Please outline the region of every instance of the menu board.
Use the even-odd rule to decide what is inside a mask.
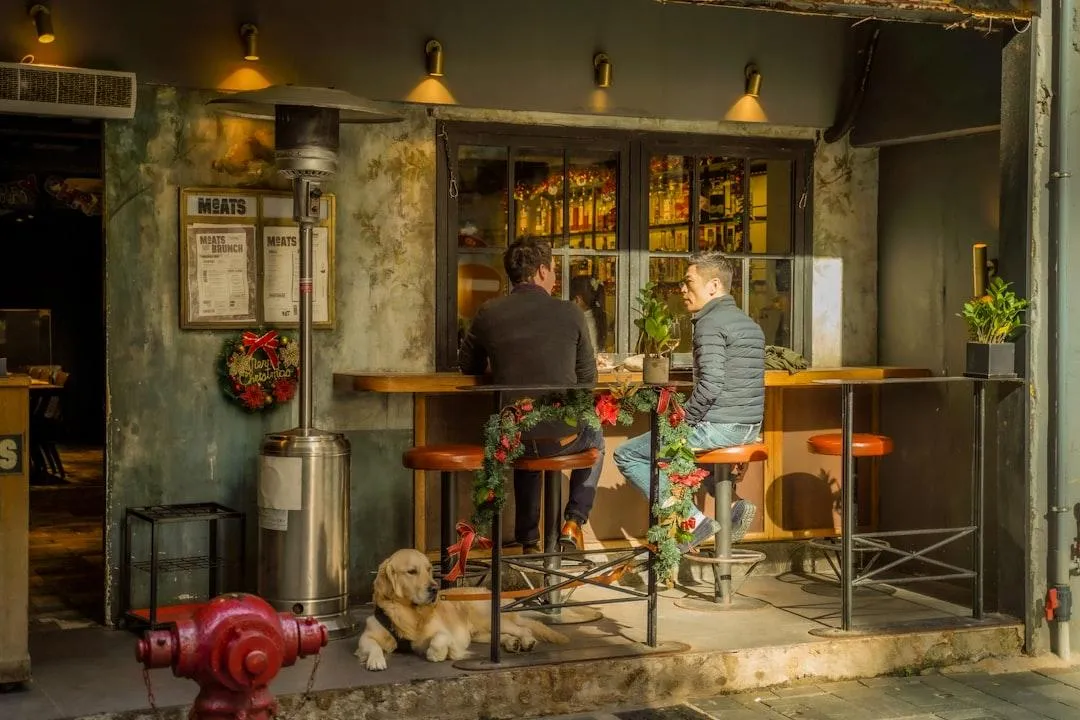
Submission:
[[[181,329],[244,329],[254,324],[285,328],[299,326],[299,225],[293,218],[293,194],[279,191],[183,188],[180,201]],[[314,328],[332,328],[334,323],[334,233],[335,197],[328,193],[322,198],[319,218],[313,228],[312,281],[312,320]]]

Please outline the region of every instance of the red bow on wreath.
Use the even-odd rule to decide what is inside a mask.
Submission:
[[[277,369],[279,361],[276,351],[278,347],[278,335],[276,331],[270,331],[261,336],[249,331],[245,331],[241,337],[242,346],[247,349],[246,356],[252,356],[256,350],[262,349],[265,353],[273,369]]]
[[[456,557],[457,559],[453,567],[445,577],[446,581],[453,582],[462,576],[465,570],[469,552],[474,544],[481,549],[491,548],[493,544],[491,540],[479,535],[473,527],[463,521],[457,523],[456,528],[460,541],[446,549],[449,557]]]

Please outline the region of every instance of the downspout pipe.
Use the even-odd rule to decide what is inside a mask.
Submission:
[[[1066,384],[1069,356],[1075,349],[1066,313],[1072,293],[1068,244],[1074,235],[1069,212],[1072,158],[1069,141],[1075,130],[1070,128],[1074,94],[1071,77],[1073,40],[1070,26],[1075,10],[1075,0],[1055,0],[1052,24],[1051,119],[1049,157],[1050,168],[1049,197],[1049,257],[1050,261],[1049,356],[1050,439],[1048,505],[1048,585],[1046,615],[1051,625],[1053,651],[1064,660],[1070,659],[1069,623],[1071,612],[1070,572],[1071,568],[1071,510],[1068,506],[1067,487],[1069,429],[1063,421],[1063,406],[1068,400]]]

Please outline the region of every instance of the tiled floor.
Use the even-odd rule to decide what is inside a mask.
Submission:
[[[911,678],[890,677],[733,694],[676,706],[648,709],[630,709],[546,719],[541,720],[782,720],[788,717],[809,720],[1074,720],[1080,716],[1080,671],[1068,669],[1000,674],[975,673],[955,674],[932,674]]]
[[[103,608],[104,569],[102,535],[105,503],[102,449],[78,448],[60,450],[67,475],[66,482],[31,486],[30,513],[30,614],[32,630],[68,629],[91,626],[100,621]]]

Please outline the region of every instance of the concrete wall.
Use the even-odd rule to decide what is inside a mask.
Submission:
[[[874,57],[867,93],[852,134],[852,143],[858,146],[894,143],[996,129],[1000,121],[1001,34],[959,29],[901,24],[884,24]]]
[[[138,118],[132,122],[106,125],[106,245],[108,566],[114,591],[120,559],[118,532],[123,508],[148,504],[218,501],[249,513],[249,557],[253,557],[255,462],[263,433],[295,426],[296,403],[273,414],[250,416],[225,402],[218,388],[214,362],[226,334],[178,330],[178,188],[187,185],[285,187],[273,168],[250,155],[250,137],[273,141],[270,125],[208,115],[204,93],[145,87],[140,89]],[[353,447],[352,486],[353,528],[367,530],[353,534],[351,588],[365,593],[375,561],[411,539],[411,475],[400,468],[400,451],[411,442],[411,404],[406,397],[334,395],[328,378],[333,370],[354,367],[376,370],[418,371],[431,369],[434,280],[433,125],[423,111],[413,110],[404,124],[342,130],[340,175],[330,189],[338,195],[336,331],[315,333],[314,360],[316,424],[345,432]],[[200,538],[198,527],[163,542],[167,553],[197,552]],[[163,594],[191,592],[180,579],[166,579]]]
[[[0,6],[0,56],[12,61],[32,52],[39,62],[135,71],[141,81],[196,88],[236,87],[259,82],[336,86],[367,97],[386,100],[453,101],[469,107],[587,113],[599,108],[611,115],[704,119],[721,118],[743,93],[745,64],[753,59],[764,76],[762,103],[772,123],[827,127],[835,111],[846,21],[729,9],[663,5],[650,0],[547,0],[540,2],[409,0],[326,0],[320,3],[193,0],[184,3],[102,0],[93,2],[57,4],[54,8],[55,44],[39,45],[23,4],[11,1]],[[446,74],[441,84],[427,79],[424,67],[424,43],[433,36],[444,44]],[[598,94],[593,84],[592,56],[601,49],[611,55],[615,81],[610,91]],[[238,31],[242,22],[258,23],[261,62],[244,63]]]
[[[997,258],[1004,248],[999,238],[999,134],[991,133],[880,149],[879,282],[880,359],[883,363],[927,367],[937,374],[955,376],[964,373],[966,326],[956,314],[972,293],[971,244],[986,241],[990,258]],[[881,522],[884,529],[963,526],[970,522],[970,484],[972,456],[972,384],[963,382],[940,385],[902,386],[883,390],[882,431],[895,439],[897,451],[880,465]],[[991,386],[988,407],[986,553],[988,606],[1022,617],[1026,601],[1019,568],[1024,540],[1008,529],[1021,519],[1014,485],[1023,485],[1023,475],[1009,469],[1015,448],[999,443],[999,433],[1010,435],[1008,409],[1022,393],[1018,385]],[[934,556],[964,566],[970,566],[970,541],[961,541]],[[1021,269],[1012,268],[1006,280],[1020,279],[1021,292],[1025,281]]]

